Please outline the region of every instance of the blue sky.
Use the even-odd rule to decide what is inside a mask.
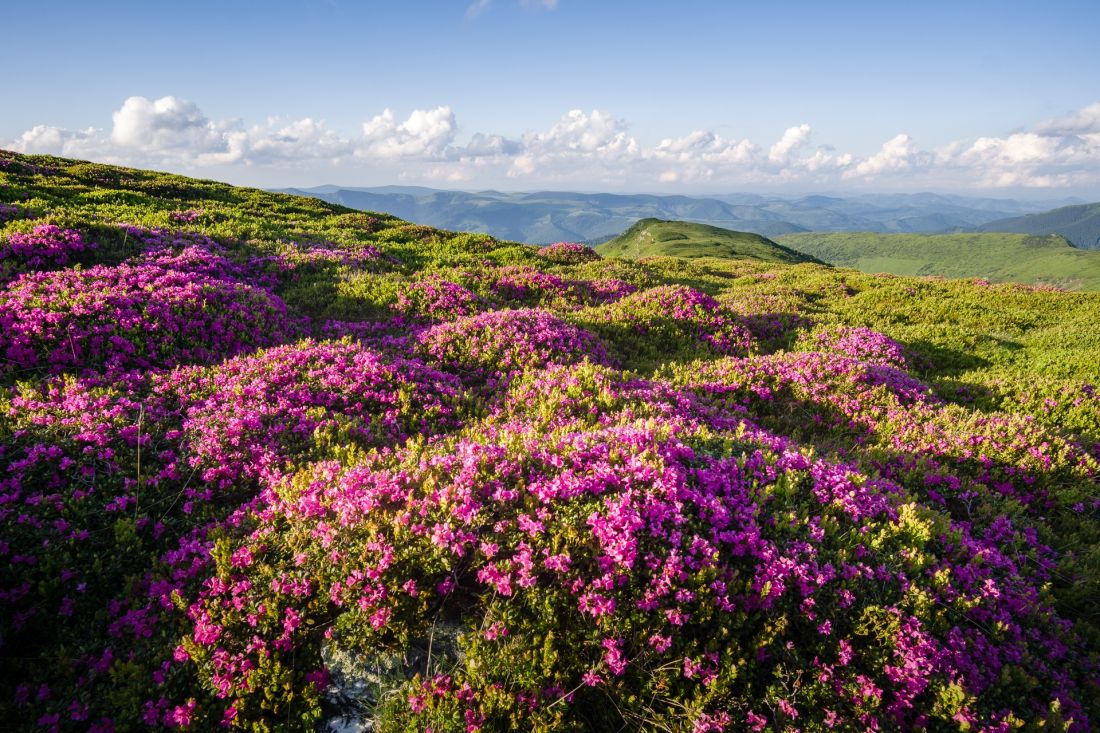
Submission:
[[[222,2],[44,2],[20,7],[17,28],[0,46],[0,65],[8,70],[0,126],[0,146],[210,175],[234,182],[270,185],[421,183],[434,186],[669,191],[925,189],[1044,195],[1100,193],[1100,2],[747,2],[572,0],[410,0],[399,2],[292,0],[258,3]]]

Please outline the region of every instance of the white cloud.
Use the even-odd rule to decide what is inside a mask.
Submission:
[[[786,163],[790,158],[792,153],[808,143],[811,135],[811,128],[809,124],[804,124],[788,128],[780,139],[771,148],[768,156],[771,161],[777,163]]]
[[[264,126],[254,126],[244,133],[233,133],[227,136],[230,156],[246,157],[250,163],[257,164],[309,160],[326,160],[337,161],[353,152],[353,144],[325,126],[323,122],[308,118],[287,122],[271,117]],[[232,157],[224,162],[234,162]]]
[[[471,182],[496,186],[508,177],[527,185],[568,184],[586,187],[706,186],[713,188],[763,185],[921,188],[1100,187],[1100,103],[1011,134],[956,141],[933,150],[923,149],[905,132],[888,139],[878,150],[861,157],[823,145],[810,147],[811,125],[791,126],[767,149],[747,139],[728,138],[709,130],[696,130],[646,146],[631,134],[628,121],[601,110],[571,110],[549,126],[514,138],[490,131],[476,131],[462,144],[454,111],[446,106],[411,111],[403,120],[389,108],[363,122],[356,134],[344,135],[313,116],[295,120],[273,118],[247,127],[240,121],[211,119],[194,103],[171,96],[154,99],[130,96],[113,115],[110,129],[69,130],[43,123],[3,145],[14,150],[186,171],[248,166],[259,169],[298,167],[319,178],[339,166],[364,166],[374,183],[386,180]]]
[[[523,148],[521,141],[513,140],[497,134],[491,134],[475,133],[467,144],[460,151],[461,157],[478,158],[482,157],[505,156],[515,155],[521,152]]]
[[[920,152],[909,135],[903,133],[896,136],[885,143],[878,152],[858,163],[855,168],[846,172],[846,177],[873,177],[883,173],[893,173],[907,171],[918,165],[922,164],[930,157]]]
[[[555,10],[558,5],[558,0],[521,0],[521,4],[523,7],[534,8],[541,8],[549,10]]]
[[[357,152],[361,157],[390,158],[413,157],[440,157],[453,140],[457,126],[453,112],[449,107],[441,106],[431,110],[414,110],[404,122],[398,124],[392,110],[387,109],[362,125],[363,140]]]
[[[661,140],[652,153],[656,157],[679,162],[705,161],[712,164],[744,164],[754,159],[758,153],[758,147],[747,140],[728,140],[710,131],[698,130],[678,138],[668,138]]]
[[[94,151],[96,139],[101,136],[100,131],[92,127],[82,131],[72,131],[45,125],[37,125],[24,133],[9,144],[12,150],[30,154],[47,154],[74,157]]]
[[[1091,133],[1100,133],[1100,102],[1096,102],[1077,111],[1042,123],[1036,127],[1036,132],[1043,135],[1064,136]]]
[[[141,96],[134,96],[127,99],[119,110],[114,113],[111,140],[121,148],[143,150],[189,149],[205,152],[216,152],[225,149],[225,133],[231,123],[215,123],[206,118],[196,105],[173,96],[167,96],[154,101]]]
[[[551,154],[560,153],[573,153],[603,157],[613,157],[637,152],[638,144],[626,131],[628,126],[626,122],[597,109],[588,114],[575,108],[566,114],[545,133],[536,133],[526,136],[523,141],[526,148]]]
[[[521,150],[513,158],[507,175],[511,177],[525,177],[537,173],[549,180],[583,180],[586,176],[596,181],[625,174],[625,169],[634,161],[640,159],[642,152],[640,145],[627,131],[627,122],[596,109],[589,113],[576,109],[568,112],[547,131],[527,133],[519,142]]]

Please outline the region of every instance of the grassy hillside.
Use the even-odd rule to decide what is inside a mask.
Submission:
[[[1051,285],[1070,290],[1100,290],[1100,252],[1079,250],[1057,235],[1037,236],[1008,233],[921,235],[854,232],[850,233],[800,233],[776,237],[781,244],[834,265],[855,268],[869,273],[985,279],[994,282],[1016,282],[1038,285]]]
[[[640,220],[621,235],[596,247],[601,256],[634,258],[657,256],[673,256],[688,259],[707,257],[759,260],[763,262],[784,263],[815,262],[814,258],[779,245],[771,240],[757,234],[730,230],[708,225],[679,221],[668,221],[648,218]]]
[[[432,228],[303,198],[144,171],[0,151],[0,684],[0,720],[13,731],[239,730],[266,733],[352,728],[394,732],[833,730],[1095,730],[1100,714],[1100,294],[894,276],[757,259],[605,258],[575,243],[540,248]]]
[[[1077,247],[1088,249],[1100,249],[1100,203],[1064,207],[1045,212],[997,220],[978,227],[980,231],[995,232],[1014,232],[1038,235],[1056,234],[1061,236]]]

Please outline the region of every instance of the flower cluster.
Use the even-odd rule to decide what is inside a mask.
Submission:
[[[493,311],[440,324],[425,331],[418,337],[419,349],[428,357],[448,368],[479,378],[504,375],[553,363],[575,363],[587,360],[598,364],[608,364],[610,359],[600,340],[590,332],[571,324],[544,310],[522,309]]]
[[[833,327],[814,332],[804,340],[808,349],[834,352],[865,361],[907,370],[911,365],[909,356],[902,345],[883,334],[867,328]]]
[[[746,354],[755,343],[751,333],[741,320],[709,295],[686,286],[660,286],[635,292],[604,306],[588,309],[582,318],[630,359],[659,359],[674,355],[684,357],[706,354]]]
[[[95,248],[93,243],[86,242],[80,232],[72,229],[64,229],[54,224],[40,224],[35,226],[30,233],[14,232],[8,235],[6,245],[0,245],[0,260],[7,258],[13,259],[24,269],[36,270],[51,267],[63,267],[70,262],[74,254]]]
[[[431,320],[449,320],[472,315],[485,307],[483,300],[477,295],[461,285],[444,279],[437,275],[431,275],[405,285],[399,292],[395,307],[400,313],[413,317],[421,317]]]
[[[538,253],[542,257],[553,262],[568,264],[576,264],[600,259],[600,255],[591,248],[583,244],[567,242],[558,242],[540,248]]]
[[[573,284],[558,275],[541,271],[527,266],[509,266],[491,269],[479,275],[479,279],[488,283],[489,290],[494,298],[511,305],[527,305],[532,306],[562,304],[579,304],[578,295]]]
[[[253,688],[267,673],[301,675],[295,655],[320,645],[357,651],[368,668],[383,650],[400,650],[399,639],[429,637],[434,616],[462,612],[465,664],[446,678],[410,683],[398,713],[419,729],[473,719],[481,726],[541,726],[583,720],[602,726],[633,713],[667,726],[722,720],[735,727],[787,724],[902,729],[963,721],[968,727],[993,727],[1010,715],[1048,716],[1047,698],[1080,723],[1084,677],[1073,672],[1072,634],[1030,583],[1043,576],[1000,548],[1016,531],[1007,523],[998,538],[975,536],[965,527],[907,501],[899,486],[860,475],[849,467],[809,459],[788,442],[743,424],[734,443],[674,419],[661,424],[627,422],[594,430],[564,423],[555,429],[515,422],[440,447],[397,470],[323,463],[285,485],[271,505],[251,512],[250,531],[220,551],[216,574],[188,609],[193,626],[183,651],[238,714],[261,717],[271,712]],[[793,691],[783,683],[792,668],[807,670],[802,685]],[[657,704],[659,690],[674,691],[681,705]],[[556,660],[548,666],[529,667],[532,656]],[[1032,700],[1014,709],[994,700]],[[607,694],[627,709],[607,709]]]
[[[269,293],[243,284],[155,266],[127,265],[24,274],[0,292],[0,349],[9,369],[100,369],[111,371],[211,361],[284,339],[291,327],[283,302]]]
[[[279,477],[290,459],[310,456],[316,449],[310,446],[318,440],[363,447],[399,443],[412,434],[426,435],[454,426],[459,387],[457,380],[412,361],[386,361],[360,344],[305,341],[226,361],[214,369],[196,369],[172,375],[171,390],[188,396],[190,403],[182,423],[183,437],[189,449],[191,466],[200,470],[200,478],[212,487],[229,488],[244,478]]]
[[[168,217],[173,221],[179,223],[192,223],[199,219],[205,212],[200,209],[190,209],[188,210],[171,212]]]

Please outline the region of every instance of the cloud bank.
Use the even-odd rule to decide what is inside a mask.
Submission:
[[[355,134],[344,134],[313,118],[290,120],[272,117],[259,124],[210,119],[195,103],[172,96],[152,100],[137,95],[126,99],[112,117],[110,127],[72,130],[42,124],[2,145],[19,152],[52,154],[124,164],[193,172],[247,169],[273,183],[293,178],[286,170],[308,171],[311,178],[349,179],[361,172],[363,183],[399,180],[521,186],[567,185],[613,189],[702,188],[759,186],[936,188],[943,189],[986,188],[1084,189],[1100,187],[1100,102],[1012,134],[983,136],[928,149],[904,131],[884,141],[877,151],[860,156],[815,143],[810,123],[795,124],[764,143],[724,137],[710,130],[696,130],[647,145],[631,135],[629,122],[600,110],[570,110],[546,128],[511,137],[490,131],[477,131],[460,140],[458,120],[450,106],[414,110],[402,119],[389,108],[363,122]]]

